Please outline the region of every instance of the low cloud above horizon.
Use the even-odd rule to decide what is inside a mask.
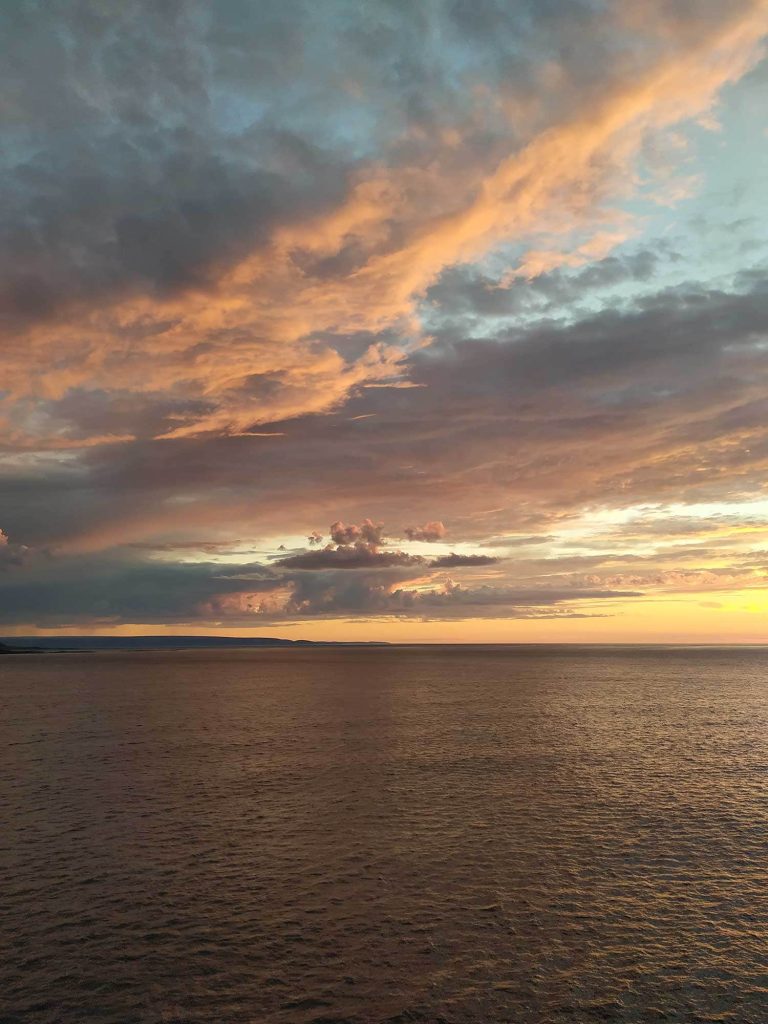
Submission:
[[[429,4],[241,0],[51,4],[24,0],[2,9],[3,202],[0,291],[0,635],[67,632],[273,632],[318,639],[768,641],[768,236],[765,211],[768,2],[555,0],[551,3],[447,0]]]

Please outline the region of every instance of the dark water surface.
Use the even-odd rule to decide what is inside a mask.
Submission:
[[[4,826],[0,838],[0,1021],[27,1024],[197,1022],[488,1022],[696,1021],[764,1024],[768,1019],[768,650],[682,649],[330,649],[233,652],[9,656],[0,661],[0,796]]]

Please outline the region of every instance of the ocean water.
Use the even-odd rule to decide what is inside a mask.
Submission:
[[[759,649],[330,648],[297,650],[9,656],[0,660],[0,1021],[39,1024],[194,1022],[276,1024],[393,1022],[727,1022],[768,1022],[768,651]]]

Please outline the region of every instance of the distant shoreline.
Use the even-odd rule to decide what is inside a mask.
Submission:
[[[605,642],[601,643],[551,642],[488,642],[472,643],[294,640],[270,637],[257,638],[222,636],[207,637],[178,635],[174,636],[138,635],[134,636],[43,636],[5,637],[0,640],[0,655],[74,653],[193,652],[237,650],[286,650],[321,648],[392,649],[405,648],[412,649],[453,648],[458,650],[481,649],[564,652],[627,650],[672,650],[768,649],[768,642]]]
[[[129,651],[158,651],[245,649],[272,649],[318,647],[372,647],[392,646],[383,641],[359,642],[292,640],[281,638],[260,638],[177,636],[147,636],[110,637],[106,636],[44,636],[6,637],[0,640],[0,654]]]

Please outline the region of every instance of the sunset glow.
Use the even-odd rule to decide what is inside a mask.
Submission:
[[[76,5],[70,10],[9,4],[1,15],[11,58],[4,64],[5,181],[0,398],[0,617],[3,635],[181,633],[417,642],[628,642],[759,643],[768,640],[768,236],[766,229],[768,5],[762,0],[684,5],[668,0],[531,4],[381,2],[358,4]]]

